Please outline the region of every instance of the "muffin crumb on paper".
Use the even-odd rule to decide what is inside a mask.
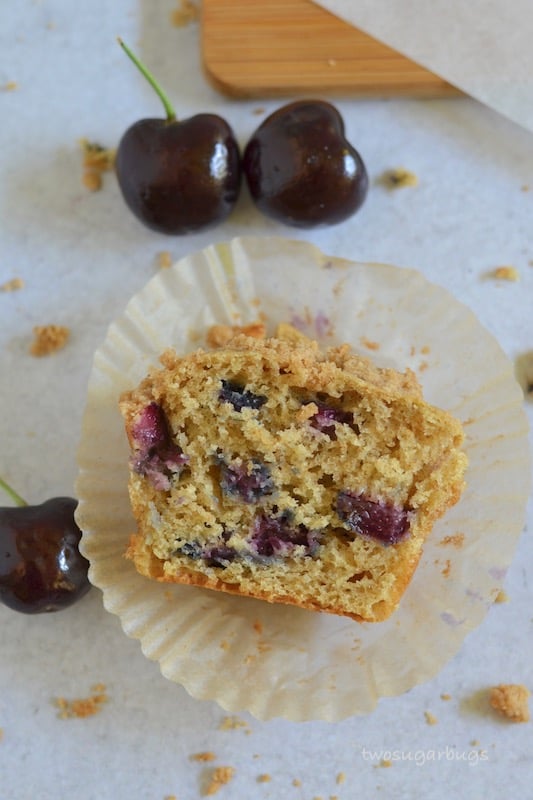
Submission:
[[[198,4],[192,0],[180,0],[178,7],[171,12],[171,22],[174,27],[184,27],[197,20],[200,13]]]
[[[92,687],[92,694],[87,697],[82,698],[68,699],[64,697],[58,697],[54,699],[54,703],[58,710],[58,716],[60,719],[83,718],[93,716],[101,711],[103,705],[108,702],[108,696],[106,692],[106,688],[104,684],[97,684]]]
[[[219,725],[219,730],[224,730],[224,731],[241,729],[245,729],[246,732],[250,732],[247,722],[235,716],[225,716],[222,720]]]
[[[209,781],[204,792],[204,796],[211,796],[216,794],[220,789],[231,781],[235,774],[235,768],[230,766],[220,766],[215,768],[210,772]]]
[[[512,266],[507,265],[505,266],[501,266],[494,269],[488,273],[488,277],[496,280],[500,280],[513,282],[517,282],[520,278],[520,274],[516,268]]]
[[[500,589],[497,593],[494,599],[495,604],[500,604],[509,602],[509,597],[505,591],[506,590]]]
[[[106,148],[95,142],[90,142],[87,138],[80,139],[80,144],[82,151],[82,182],[85,188],[92,192],[98,191],[101,189],[103,181],[102,174],[113,169],[115,157],[115,149]]]
[[[400,188],[413,187],[417,186],[419,182],[417,175],[411,171],[402,167],[398,168],[394,168],[384,171],[378,180],[378,183],[391,190]]]
[[[34,356],[39,357],[51,354],[61,349],[66,345],[70,335],[70,330],[68,327],[54,324],[48,324],[41,326],[34,326],[33,330],[34,338],[30,346],[30,353]]]
[[[216,760],[216,755],[210,751],[205,751],[203,752],[199,752],[191,755],[189,759],[193,761],[204,762],[208,762]]]
[[[0,292],[6,292],[4,293],[13,292],[22,289],[24,286],[24,280],[18,277],[13,278],[8,280],[1,284],[0,285]]]
[[[526,722],[530,720],[529,705],[530,690],[522,684],[500,684],[491,688],[489,694],[489,700],[491,707],[513,722]]]

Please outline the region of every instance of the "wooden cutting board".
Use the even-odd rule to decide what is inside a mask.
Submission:
[[[459,93],[456,88],[390,48],[367,35],[309,0],[202,0],[201,42],[203,65],[207,76],[217,89],[228,95],[242,97],[278,96],[312,92],[375,96],[409,95],[414,96],[439,96]]]

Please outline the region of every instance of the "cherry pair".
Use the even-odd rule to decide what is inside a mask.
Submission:
[[[202,113],[179,122],[171,103],[152,75],[120,39],[120,44],[160,97],[166,112],[166,119],[142,119],[131,126],[122,137],[116,153],[116,174],[124,200],[136,217],[153,230],[168,234],[183,234],[208,228],[223,221],[231,212],[238,198],[243,172],[253,201],[264,214],[288,225],[305,228],[338,223],[353,215],[363,203],[369,186],[366,168],[359,154],[345,138],[343,119],[335,107],[321,100],[297,101],[282,107],[266,118],[253,134],[246,146],[242,158],[232,129],[224,119],[214,114]]]

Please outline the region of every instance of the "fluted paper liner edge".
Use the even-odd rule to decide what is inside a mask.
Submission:
[[[95,354],[78,452],[77,519],[83,533],[81,550],[90,561],[90,580],[102,590],[105,607],[119,617],[125,633],[139,640],[146,657],[159,662],[163,676],[182,685],[195,698],[213,700],[232,713],[248,711],[260,719],[283,717],[293,720],[335,720],[372,711],[379,698],[399,694],[432,677],[457,653],[468,633],[481,623],[500,589],[524,523],[531,471],[522,395],[503,350],[466,307],[415,271],[386,265],[363,264],[327,256],[308,243],[277,238],[240,238],[204,249],[159,272],[129,303]],[[185,586],[163,585],[138,575],[124,554],[130,534],[135,530],[127,492],[128,447],[117,403],[120,393],[136,385],[167,346],[184,353],[204,344],[206,329],[213,323],[242,324],[264,318],[271,334],[279,321],[291,322],[324,344],[347,342],[380,365],[413,369],[419,376],[427,400],[454,413],[464,424],[468,459],[467,487],[461,501],[438,522],[427,542],[421,562],[398,610],[385,623],[363,624],[344,618]]]

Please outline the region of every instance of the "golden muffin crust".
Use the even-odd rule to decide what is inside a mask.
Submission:
[[[137,388],[122,395],[120,404],[131,449],[129,492],[138,529],[131,539],[128,554],[141,574],[162,581],[182,583],[374,621],[384,620],[393,612],[412,577],[432,525],[462,494],[466,461],[461,424],[449,414],[426,403],[414,373],[379,368],[344,345],[321,351],[318,345],[286,325],[279,328],[276,337],[260,339],[237,331],[218,348],[180,356],[169,349],[161,356],[162,368],[153,370]]]

